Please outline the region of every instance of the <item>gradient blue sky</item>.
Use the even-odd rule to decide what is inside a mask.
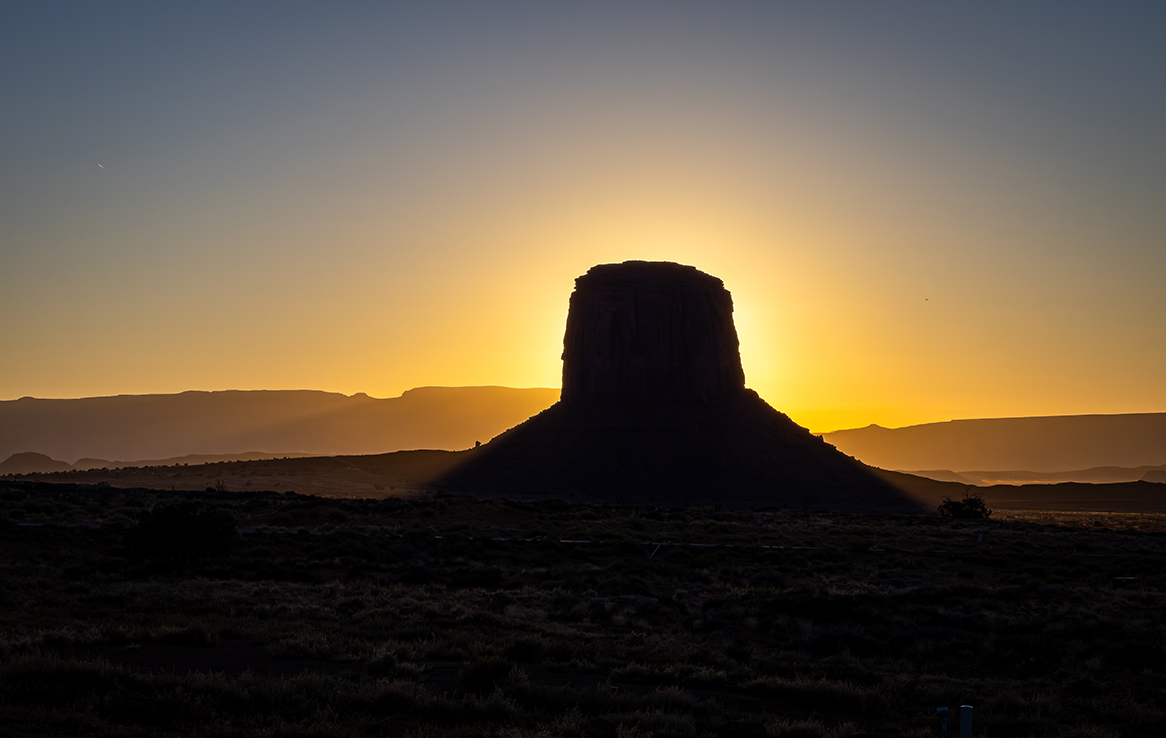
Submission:
[[[1009,415],[1166,411],[1166,6],[1150,2],[812,3],[103,3],[7,2],[0,12],[0,399],[215,389],[310,388],[390,397],[417,385],[558,386],[563,323],[572,280],[595,263],[641,258],[682,261],[721,277],[735,297],[747,381],[774,405],[813,430]]]

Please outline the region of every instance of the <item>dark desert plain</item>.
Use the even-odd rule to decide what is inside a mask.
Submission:
[[[0,3],[0,736],[120,737],[803,738],[1121,738],[1166,735],[1166,209],[1165,11],[1153,4],[672,3],[204,3],[180,6],[122,0],[101,4]]]

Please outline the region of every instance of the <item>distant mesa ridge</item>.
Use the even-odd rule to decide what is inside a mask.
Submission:
[[[360,393],[350,397],[337,393],[304,390],[192,391],[175,394],[128,395],[74,399],[23,399],[0,402],[0,461],[15,453],[33,451],[77,464],[80,459],[90,464],[103,460],[178,460],[189,455],[236,456],[247,450],[264,449],[279,455],[373,454],[415,448],[463,449],[488,439],[554,403],[559,392],[552,388],[517,389],[502,387],[423,387],[410,390],[396,398],[376,399]]]
[[[0,475],[17,474],[47,473],[71,470],[72,466],[65,462],[53,459],[47,455],[36,452],[19,452],[10,455],[0,463]]]
[[[448,489],[480,494],[567,498],[675,505],[775,506],[916,511],[915,502],[863,466],[791,421],[745,387],[730,296],[720,280],[690,267],[667,262],[634,261],[596,266],[578,279],[570,301],[563,348],[563,386],[560,402],[467,455],[467,461],[439,481]]]
[[[1020,470],[1027,474],[1049,474],[1053,480],[1075,478],[1081,481],[1117,481],[1128,477],[1063,473],[1107,467],[1133,468],[1166,465],[1166,413],[1138,413],[973,419],[924,424],[894,429],[872,426],[823,434],[825,439],[845,452],[881,468],[900,470],[951,470],[962,473],[972,470],[995,470],[994,479],[1005,480],[1000,470]],[[1015,481],[1040,481],[1016,474]]]
[[[192,466],[225,462],[249,461],[304,457],[310,455],[301,453],[281,453],[247,452],[232,454],[195,454],[163,459],[114,460],[91,458],[81,458],[72,464],[52,458],[38,452],[24,452],[12,454],[0,463],[0,476],[36,474],[71,471],[110,470],[134,467]]]

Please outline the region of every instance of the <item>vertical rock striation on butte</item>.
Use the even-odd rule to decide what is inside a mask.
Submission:
[[[745,387],[730,294],[719,279],[691,267],[667,262],[628,262],[595,266],[577,280],[570,302],[563,351],[563,384],[560,402],[467,454],[467,461],[439,480],[439,488],[478,495],[670,505],[779,506],[796,508],[906,512],[920,511],[916,503],[857,462],[799,426]]]
[[[564,341],[562,402],[574,404],[655,401],[685,401],[720,402],[740,394],[745,387],[732,313],[732,299],[720,280],[690,267],[669,263],[627,262],[596,266],[576,280],[576,288],[571,297]]]

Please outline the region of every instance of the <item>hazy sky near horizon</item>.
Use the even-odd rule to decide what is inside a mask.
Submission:
[[[7,2],[0,13],[0,399],[176,392],[188,389],[319,389],[390,397],[418,385],[559,386],[563,327],[574,278],[596,263],[651,258],[689,263],[722,279],[733,294],[748,385],[800,423],[818,432],[873,423],[892,426],[964,417],[1166,411],[1166,7],[1158,3],[1059,2],[589,3]]]

